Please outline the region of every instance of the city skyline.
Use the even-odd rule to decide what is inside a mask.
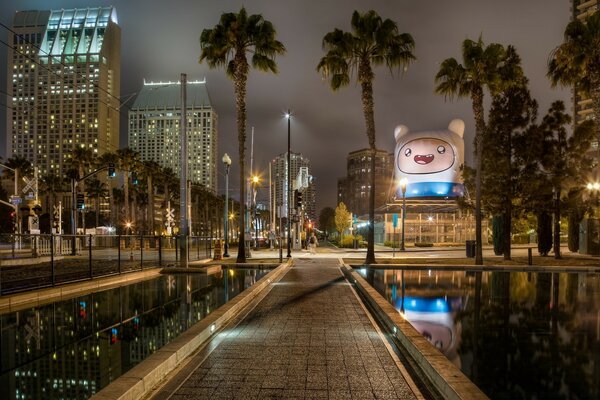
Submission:
[[[469,99],[451,102],[433,93],[433,78],[440,62],[447,57],[459,57],[462,39],[483,36],[483,41],[515,45],[522,58],[525,72],[529,78],[532,94],[540,103],[540,113],[544,113],[552,101],[561,99],[571,108],[569,89],[552,89],[546,75],[546,63],[551,50],[562,42],[562,34],[571,14],[569,1],[533,1],[525,4],[515,1],[497,3],[464,0],[450,4],[422,4],[370,2],[367,7],[361,2],[283,2],[253,1],[245,5],[249,13],[261,14],[275,25],[279,38],[286,46],[289,53],[276,59],[280,71],[278,75],[251,72],[248,83],[248,127],[255,126],[254,161],[264,178],[268,175],[268,162],[286,149],[286,122],[282,115],[288,107],[292,109],[291,142],[293,152],[301,152],[311,159],[316,180],[318,209],[336,204],[336,181],[345,174],[345,157],[350,152],[367,146],[358,86],[352,85],[334,94],[316,71],[316,64],[323,53],[321,42],[324,34],[336,28],[348,30],[352,10],[375,9],[382,17],[396,20],[401,32],[410,33],[415,39],[417,61],[411,65],[403,76],[392,79],[384,68],[375,69],[375,112],[378,148],[392,151],[394,146],[393,129],[397,124],[405,124],[415,130],[437,129],[445,126],[450,119],[461,118],[466,122],[465,138],[467,162],[472,160],[473,118]],[[241,5],[234,2],[197,2],[177,1],[166,4],[156,1],[132,2],[115,5],[122,32],[122,75],[121,94],[125,97],[140,90],[144,80],[176,80],[182,71],[192,79],[205,79],[211,88],[215,109],[219,115],[219,147],[217,160],[226,152],[233,158],[231,174],[237,174],[237,138],[232,84],[221,70],[209,70],[206,65],[197,63],[200,52],[199,37],[202,30],[214,26],[223,12],[237,12]],[[107,6],[108,1],[28,1],[1,5],[1,23],[9,26],[16,10]],[[121,114],[121,140],[126,139],[126,117],[128,102]],[[1,66],[6,69],[6,46],[0,46]],[[531,23],[533,14],[538,24],[552,27],[542,31]],[[220,176],[219,194],[224,187]],[[237,188],[234,183],[232,194],[236,197]],[[222,164],[216,163],[221,176]],[[0,89],[6,90],[4,82]]]

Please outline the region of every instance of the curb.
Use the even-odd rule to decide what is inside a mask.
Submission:
[[[376,316],[389,332],[394,341],[403,349],[414,362],[419,370],[432,385],[442,398],[454,400],[469,399],[483,400],[488,398],[484,393],[438,350],[431,345],[410,323],[401,316],[399,312],[355,271],[345,263],[341,268],[350,281],[361,294],[366,303],[373,309]]]
[[[289,261],[280,265],[265,276],[257,283],[244,291],[183,333],[174,340],[157,351],[94,395],[90,399],[97,400],[138,400],[147,394],[168,375],[171,371],[208,341],[216,333],[241,311],[266,288],[274,282],[279,281],[292,266],[294,261]]]

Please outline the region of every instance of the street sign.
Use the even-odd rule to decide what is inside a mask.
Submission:
[[[25,199],[28,200],[34,200],[35,198],[35,194],[32,192],[30,192],[26,194]]]
[[[15,205],[21,204],[22,200],[22,198],[21,197],[12,195],[11,197],[10,195],[10,203],[14,204]]]

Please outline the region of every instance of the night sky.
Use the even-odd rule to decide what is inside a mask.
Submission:
[[[200,52],[199,37],[202,29],[214,27],[223,12],[237,12],[243,4],[249,13],[259,13],[272,22],[288,53],[277,59],[279,75],[251,71],[248,83],[248,131],[247,156],[250,154],[250,126],[255,128],[255,170],[268,180],[268,161],[287,150],[287,125],[283,115],[289,106],[294,113],[291,132],[292,151],[302,153],[310,159],[317,186],[317,209],[336,205],[337,178],[345,176],[347,153],[368,146],[364,125],[359,87],[353,84],[334,93],[316,71],[316,65],[324,53],[321,46],[323,36],[335,28],[349,30],[352,11],[374,9],[383,17],[395,20],[401,32],[411,33],[416,43],[415,54],[417,59],[401,77],[392,78],[385,68],[377,68],[374,89],[377,147],[392,152],[394,148],[393,129],[402,122],[412,130],[442,129],[455,117],[466,121],[465,139],[467,162],[471,161],[474,126],[470,100],[448,101],[434,93],[434,77],[442,61],[449,57],[460,58],[460,45],[465,38],[476,39],[482,33],[485,43],[495,42],[514,45],[521,56],[532,94],[540,102],[540,115],[544,114],[552,101],[562,98],[571,109],[569,90],[551,88],[545,74],[549,52],[559,44],[570,15],[570,2],[566,0],[440,0],[436,1],[392,0],[367,1],[349,0],[269,0],[227,1],[142,0],[104,1],[7,0],[0,3],[0,20],[10,27],[15,10],[52,9],[115,5],[122,32],[121,95],[126,96],[140,90],[143,80],[177,81],[183,71],[192,80],[206,78],[209,92],[219,117],[219,160],[226,151],[233,161],[231,173],[237,176],[236,163],[238,152],[233,86],[222,70],[211,70],[204,64],[197,64]],[[0,44],[0,76],[6,77],[6,47]],[[0,153],[5,153],[5,129],[0,129]],[[125,124],[121,123],[121,144],[126,144]],[[2,111],[0,126],[5,127],[5,107]],[[6,79],[0,79],[0,89],[6,91]],[[230,179],[230,186],[237,188],[238,179]],[[0,28],[2,38],[9,36],[6,29]],[[225,187],[220,176],[220,193]],[[261,197],[269,198],[266,191]]]

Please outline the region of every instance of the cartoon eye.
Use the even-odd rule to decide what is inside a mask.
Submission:
[[[410,156],[412,152],[410,148],[407,148],[404,153],[406,157],[409,157]]]
[[[438,146],[437,149],[438,153],[443,154],[444,154],[446,150],[444,146]]]

